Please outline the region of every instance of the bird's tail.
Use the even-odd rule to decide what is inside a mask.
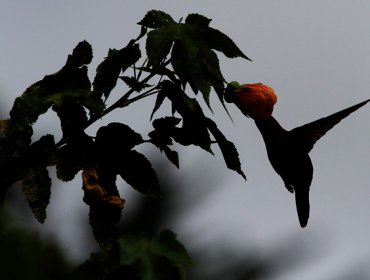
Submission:
[[[303,191],[301,190],[297,191],[296,189],[295,193],[296,205],[299,221],[302,228],[304,228],[307,224],[309,217],[310,208],[309,197],[309,191]]]

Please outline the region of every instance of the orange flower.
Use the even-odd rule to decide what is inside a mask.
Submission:
[[[254,119],[264,119],[270,117],[273,111],[273,107],[277,100],[274,90],[270,87],[261,83],[237,85],[233,83],[234,89],[232,92],[232,95],[227,98],[234,103],[242,112],[245,115],[250,117]]]

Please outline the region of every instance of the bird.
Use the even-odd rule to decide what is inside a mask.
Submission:
[[[239,84],[230,85],[225,92],[225,101],[234,103],[247,116],[253,118],[257,127],[261,134],[265,144],[268,158],[274,170],[282,179],[285,186],[288,191],[295,194],[296,207],[299,221],[302,228],[306,227],[309,217],[310,210],[309,193],[313,175],[313,165],[309,155],[316,142],[338,123],[352,113],[370,101],[369,99],[325,117],[319,119],[295,128],[291,130],[287,130],[281,126],[279,122],[272,116],[273,107],[277,99],[273,89],[270,87],[261,83],[255,84],[246,84],[239,86]],[[248,99],[248,95],[254,97]]]

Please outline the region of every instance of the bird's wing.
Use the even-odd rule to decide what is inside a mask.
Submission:
[[[317,140],[318,140],[343,119],[370,101],[370,99],[362,102],[345,109],[333,114],[304,125],[293,129],[290,132],[299,142],[304,150],[308,152],[312,149]]]

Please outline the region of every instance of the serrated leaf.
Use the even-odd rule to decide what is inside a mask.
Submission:
[[[26,154],[25,159],[26,160],[32,161],[31,164],[46,164],[49,158],[54,151],[55,145],[54,136],[49,134],[42,136],[39,140],[34,142],[30,147],[27,152],[27,156]]]
[[[94,237],[101,249],[106,250],[104,251],[111,249],[113,245],[115,240],[118,238],[119,234],[118,229],[116,224],[118,223],[121,217],[121,211],[117,208],[112,207],[108,206],[90,206],[89,215],[89,222],[91,227],[93,231]]]
[[[81,41],[74,49],[72,55],[70,55],[67,64],[70,64],[77,67],[81,67],[81,66],[89,64],[92,60],[93,56],[92,48],[90,44],[86,41]]]
[[[175,32],[175,28],[171,28],[167,27],[166,29],[159,29],[150,31],[147,36],[146,45],[146,52],[149,60],[148,62],[148,66],[154,66],[160,64],[166,57],[169,53],[171,49],[174,39]]]
[[[110,93],[116,85],[118,79],[121,73],[125,71],[128,67],[134,64],[138,61],[141,56],[139,45],[132,40],[127,46],[119,50],[109,50],[108,55],[103,62],[101,62],[97,68],[96,75],[93,82],[94,92],[98,97],[104,96],[106,99]]]
[[[164,117],[166,118],[155,119],[157,120],[153,121],[153,127],[156,129],[152,131],[147,135],[150,137],[150,142],[157,146],[160,150],[163,150],[165,146],[172,145],[173,143],[172,138],[176,129],[176,125],[182,120],[174,117]]]
[[[190,24],[194,24],[203,27],[208,27],[211,20],[204,16],[199,14],[196,14],[192,13],[194,14],[189,14],[185,20],[185,23]]]
[[[183,83],[188,82],[195,94],[199,91],[201,92],[205,101],[209,108],[211,108],[209,101],[209,97],[211,86],[211,77],[212,74],[207,66],[210,55],[208,54],[213,51],[207,48],[198,38],[197,29],[193,26],[182,25],[178,32],[179,33],[178,38],[172,49],[171,56],[171,60],[174,70]]]
[[[80,104],[75,100],[70,98],[66,98],[63,103],[59,106],[54,105],[53,108],[57,113],[57,114],[60,119],[63,136],[64,139],[67,140],[71,138],[76,138],[80,137],[85,134],[84,130],[87,125],[88,119],[86,115],[86,112],[81,104]]]
[[[75,166],[58,164],[56,166],[56,174],[58,179],[62,181],[67,182],[73,180],[80,170],[79,168]]]
[[[23,188],[23,192],[30,207],[37,220],[41,223],[45,222],[46,216],[46,209],[49,203],[50,197],[51,180],[48,174],[46,167],[40,167],[38,168],[29,169],[24,175],[22,182]]]
[[[162,149],[167,157],[170,161],[172,163],[178,168],[179,168],[179,157],[177,152],[172,150],[167,146],[164,146]]]
[[[166,97],[166,95],[162,92],[164,91],[159,91],[157,94],[157,96],[153,110],[150,117],[150,119],[151,121],[156,111],[159,109]]]
[[[126,85],[130,87],[132,89],[138,92],[139,92],[148,87],[150,87],[152,86],[146,83],[139,82],[135,77],[122,76],[118,77],[127,84]]]
[[[121,238],[118,242],[120,250],[120,261],[121,265],[136,265],[140,267],[140,279],[150,280],[161,279],[165,280],[180,279],[185,279],[184,269],[192,264],[191,260],[183,245],[176,239],[176,235],[172,232],[168,230],[164,230],[156,237],[152,237],[128,235]]]
[[[160,196],[160,187],[157,175],[152,166],[149,160],[142,154],[134,150],[132,150],[125,154],[119,167],[119,175],[132,187],[136,190],[144,194],[151,195],[158,197]]]
[[[197,100],[189,97],[182,91],[180,85],[168,81],[164,81],[161,87],[161,91],[171,100],[173,108],[176,111],[183,117],[183,124],[181,128],[174,128],[171,137],[177,142],[183,145],[196,145],[211,153],[213,152],[210,147],[211,141],[209,133],[206,124],[203,112]]]
[[[85,134],[81,137],[77,138],[73,138],[68,141],[66,145],[64,145],[58,149],[55,153],[56,169],[57,178],[63,181],[68,181],[72,180],[83,167],[90,165],[96,161],[97,153],[95,145],[91,137]]]
[[[241,169],[241,164],[239,159],[239,155],[233,143],[226,139],[226,138],[222,133],[217,127],[216,123],[214,123],[211,119],[207,119],[207,125],[209,129],[214,137],[216,141],[219,146],[223,156],[226,164],[228,168],[237,172],[238,173],[246,180],[246,176],[245,175]]]
[[[202,34],[202,38],[205,43],[210,48],[221,52],[227,57],[232,58],[241,57],[251,61],[251,59],[246,56],[229,37],[217,29],[209,28],[203,33]]]
[[[43,223],[46,217],[46,208],[49,203],[51,182],[46,167],[49,163],[55,148],[54,137],[51,135],[45,135],[27,147],[19,147],[20,150],[8,151],[11,154],[1,152],[0,168],[4,175],[1,184],[2,191],[0,191],[1,195],[5,194],[6,188],[11,186],[6,183],[12,183],[21,180],[23,185],[23,192],[30,207],[37,220],[41,223]]]
[[[89,46],[87,42],[79,44],[74,50],[74,53],[68,57],[66,64],[61,70],[54,74],[45,76],[43,79],[30,86],[20,97],[16,98],[12,109],[10,113],[10,126],[7,134],[10,138],[17,139],[22,139],[25,144],[29,144],[32,133],[31,125],[37,120],[40,115],[45,113],[52,105],[58,105],[62,104],[65,98],[76,98],[83,106],[85,101],[92,98],[90,89],[91,85],[87,73],[87,67],[82,65],[88,63],[90,59]],[[94,102],[99,104],[99,101]]]
[[[0,120],[0,139],[6,138],[6,132],[8,128],[9,124],[9,120]]]
[[[165,117],[163,118],[157,119],[153,121],[153,127],[160,132],[166,132],[164,133],[170,132],[173,128],[179,124],[181,120],[180,118],[172,117]]]
[[[105,126],[102,127],[97,131],[95,143],[97,144],[98,148],[104,150],[108,154],[113,153],[111,156],[119,151],[126,151],[130,150],[135,146],[145,142],[140,134],[136,132],[127,125],[122,123],[113,122]]]
[[[162,11],[156,10],[152,10],[148,12],[147,13],[144,17],[138,24],[148,28],[152,28],[154,29],[166,27],[168,24],[175,23],[171,16],[166,13]]]
[[[153,121],[153,127],[156,129],[148,134],[151,137],[150,142],[157,146],[161,152],[163,151],[169,160],[179,169],[179,159],[177,151],[173,151],[167,146],[172,145],[172,138],[170,138],[174,135],[176,128],[177,124],[182,120],[174,117],[166,117],[164,118],[157,119]]]

